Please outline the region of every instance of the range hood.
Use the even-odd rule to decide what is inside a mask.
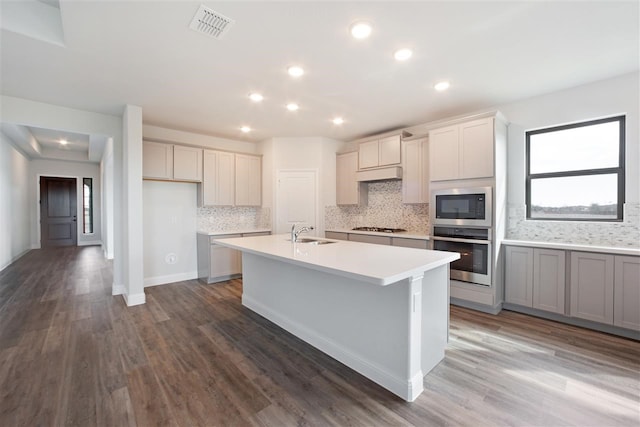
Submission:
[[[369,170],[364,170],[356,172],[356,181],[361,182],[395,179],[402,179],[402,168],[397,166],[393,167],[389,167]]]

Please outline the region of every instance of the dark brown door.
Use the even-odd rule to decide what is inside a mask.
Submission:
[[[76,246],[77,242],[77,216],[76,178],[40,177],[41,229],[41,247]]]

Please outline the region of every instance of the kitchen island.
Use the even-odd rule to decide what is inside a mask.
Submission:
[[[292,243],[287,235],[218,239],[218,244],[242,251],[243,292],[242,304],[406,400],[413,401],[423,390],[423,377],[443,359],[448,336],[448,299],[449,263],[459,258],[460,254],[335,240],[330,244]]]

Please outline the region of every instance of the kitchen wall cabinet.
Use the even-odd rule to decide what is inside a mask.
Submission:
[[[209,150],[204,150],[203,157],[203,180],[200,193],[200,205],[209,206],[233,206],[235,202],[235,157],[234,153]]]
[[[206,283],[214,283],[240,277],[242,272],[242,252],[218,244],[215,240],[219,239],[241,237],[249,237],[265,235],[269,235],[271,232],[246,232],[248,233],[226,234],[211,236],[204,234],[198,234],[197,239],[198,261],[198,279]]]
[[[202,162],[203,150],[197,148],[147,141],[143,141],[143,179],[194,182],[201,182],[203,167]]]
[[[465,179],[494,177],[494,147],[495,137],[493,116],[432,130],[429,134],[429,169],[431,181],[439,181]]]
[[[505,257],[505,302],[561,314],[565,314],[565,251],[557,250],[507,246]]]
[[[358,159],[359,169],[364,169],[401,164],[401,148],[400,135],[393,135],[387,137],[365,142],[360,142],[358,150]]]
[[[571,252],[571,266],[570,289],[571,293],[570,316],[607,324],[613,324],[614,313],[614,259],[614,255],[583,252]]]
[[[365,183],[356,181],[356,173],[358,170],[358,152],[350,152],[336,155],[336,205],[366,205],[367,201],[367,187]]]
[[[242,154],[235,154],[235,206],[261,206],[262,175],[261,166],[261,157],[252,155]]]
[[[429,179],[429,154],[428,137],[407,141],[402,141],[403,176],[402,183],[402,191],[403,203],[408,204],[429,203]]]
[[[204,150],[203,159],[203,180],[199,197],[199,206],[260,206],[262,189],[261,160],[259,156],[211,150]]]
[[[640,257],[622,256],[615,256],[614,291],[614,325],[621,327],[640,331]]]

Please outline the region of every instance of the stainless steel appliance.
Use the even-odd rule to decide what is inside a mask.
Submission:
[[[488,227],[492,227],[492,191],[491,187],[478,187],[474,188],[460,188],[436,190],[432,192],[431,204],[433,211],[433,224],[438,225]]]
[[[492,275],[491,266],[492,247],[491,240],[491,228],[483,228],[447,227],[434,226],[432,238],[434,250],[439,250],[460,253],[460,259],[455,261],[450,264],[450,275],[451,279],[479,284],[486,286],[491,286]]]

